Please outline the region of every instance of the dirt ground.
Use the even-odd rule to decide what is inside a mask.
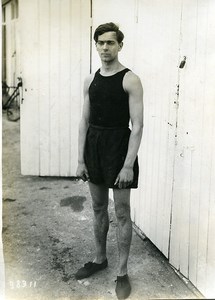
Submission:
[[[3,113],[3,239],[5,270],[5,286],[6,300],[49,300],[54,299],[58,300],[89,299],[116,299],[115,292],[115,283],[117,268],[117,251],[115,231],[116,223],[112,200],[110,200],[110,228],[108,236],[108,252],[109,268],[85,280],[75,281],[74,274],[81,265],[94,258],[94,243],[93,239],[91,201],[87,184],[72,178],[63,178],[24,176],[20,175],[20,159],[19,122],[9,122]],[[134,231],[129,262],[129,274],[132,285],[132,293],[129,299],[194,299],[202,297],[186,280],[181,279],[171,267],[166,259],[148,239],[141,239]]]

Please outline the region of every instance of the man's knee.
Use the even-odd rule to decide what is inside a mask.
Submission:
[[[120,222],[123,226],[126,223],[131,221],[130,212],[130,205],[128,204],[125,204],[121,205],[116,205],[115,208],[116,217],[118,222]]]
[[[95,203],[95,201],[92,205],[94,213],[97,214],[106,214],[107,212],[108,207],[107,203]]]
[[[108,202],[108,188],[103,185],[97,185],[90,183],[89,184],[92,200],[92,207],[95,214],[101,213],[103,212],[107,212]]]

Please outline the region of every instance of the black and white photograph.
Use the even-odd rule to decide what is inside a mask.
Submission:
[[[0,207],[0,300],[110,300],[125,299],[136,300],[159,299],[215,299],[215,67],[215,0],[1,0],[2,109],[1,120],[1,191],[2,201]]]

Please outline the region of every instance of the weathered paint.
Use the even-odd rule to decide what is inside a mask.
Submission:
[[[215,93],[213,80],[215,65],[215,23],[214,19],[215,5],[214,1],[183,1],[181,27],[181,41],[180,50],[181,56],[187,56],[185,67],[180,70],[179,89],[179,100],[178,119],[177,142],[175,156],[174,185],[173,190],[172,213],[172,226],[170,244],[170,262],[195,284],[206,297],[214,297],[215,293],[214,283],[215,279],[215,243],[211,240],[215,233],[215,221],[214,217],[215,201],[214,185],[215,179],[214,169],[215,155],[214,149],[215,143],[214,129],[215,129],[214,117],[215,113]]]
[[[22,52],[22,74],[24,82],[24,101],[21,108],[22,113],[21,120],[21,160],[22,174],[39,175],[74,176],[77,163],[77,151],[78,126],[81,112],[83,79],[89,73],[90,47],[90,1],[78,0],[64,0],[34,1],[20,0],[20,25],[22,29],[21,36]]]
[[[174,151],[176,118],[176,113],[177,107],[174,102],[176,101],[177,82],[178,78],[177,73],[177,67],[179,55],[180,13],[180,2],[174,1],[167,1],[165,6],[160,5],[159,1],[153,1],[153,5],[146,1],[140,1],[138,9],[138,22],[135,27],[137,31],[135,41],[135,59],[134,68],[136,72],[142,79],[144,90],[144,129],[142,143],[139,153],[140,165],[140,189],[135,194],[133,200],[133,217],[135,222],[142,230],[165,255],[168,256],[169,236],[170,226],[172,189],[173,179]]]

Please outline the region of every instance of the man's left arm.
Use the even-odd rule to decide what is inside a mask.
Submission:
[[[124,78],[123,85],[124,89],[128,92],[129,96],[129,109],[132,126],[132,128],[129,140],[128,149],[125,161],[122,169],[117,177],[115,184],[118,184],[119,188],[124,188],[131,184],[133,180],[133,168],[135,160],[137,155],[141,140],[143,128],[143,90],[141,82],[138,76],[131,72],[128,72]]]

